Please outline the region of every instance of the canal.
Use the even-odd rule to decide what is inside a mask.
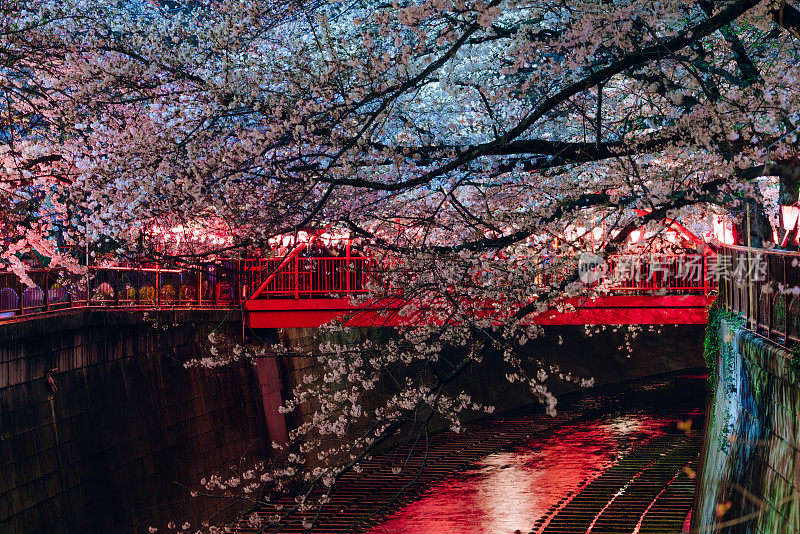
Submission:
[[[321,517],[315,532],[363,531],[372,534],[435,534],[447,532],[482,534],[547,533],[556,532],[681,533],[691,509],[708,379],[700,373],[679,373],[566,395],[560,399],[557,417],[544,416],[540,407],[534,406],[470,424],[464,432],[436,434],[427,448],[425,467],[419,470],[420,458],[403,449],[377,456],[363,474],[344,480],[332,497],[330,511]],[[302,531],[301,525],[286,525],[284,532]]]
[[[371,534],[431,534],[445,532],[469,532],[477,534],[494,534],[522,532],[680,532],[691,505],[691,463],[699,451],[699,432],[705,389],[704,376],[679,375],[666,378],[636,383],[626,390],[595,392],[585,396],[567,399],[561,410],[585,412],[585,416],[541,433],[509,448],[483,457],[470,468],[435,485],[371,530]]]

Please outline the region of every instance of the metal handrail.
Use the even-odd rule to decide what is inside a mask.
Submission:
[[[704,254],[654,254],[632,255],[619,254],[610,256],[607,261],[610,273],[609,291],[643,291],[681,293],[696,293],[709,294],[717,290],[716,279],[712,276],[709,261],[715,258]],[[626,273],[617,268],[620,263],[624,264],[628,260],[633,260],[635,266]]]
[[[0,271],[0,319],[32,315],[58,310],[93,307],[198,308],[235,308],[251,297],[260,284],[264,287],[261,296],[268,298],[287,297],[333,296],[345,298],[350,294],[367,292],[368,277],[374,275],[375,258],[358,256],[344,258],[318,257],[299,258],[296,254],[292,261],[284,262],[282,258],[220,261],[179,269],[145,268],[112,266],[106,267],[91,266],[87,275],[75,275],[64,269],[32,269],[26,272],[36,285],[27,288],[13,272]],[[304,262],[310,262],[311,269],[304,268]]]
[[[0,318],[18,317],[59,310],[75,308],[120,306],[159,307],[230,307],[237,301],[238,273],[219,264],[208,264],[185,269],[144,268],[111,266],[107,267],[90,266],[86,275],[74,274],[65,269],[31,269],[26,273],[36,285],[28,287],[13,273],[0,270]]]
[[[24,316],[61,309],[95,307],[212,308],[235,308],[251,298],[292,299],[322,297],[347,298],[351,295],[367,293],[369,282],[378,279],[379,264],[374,257],[358,256],[305,256],[294,254],[289,258],[263,258],[243,260],[224,260],[178,269],[123,267],[90,267],[88,275],[74,275],[63,269],[33,269],[27,273],[35,281],[36,287],[26,288],[14,273],[0,271],[0,318]],[[709,294],[717,289],[717,281],[709,274],[709,258],[703,255],[656,254],[652,255],[615,255],[607,259],[612,278],[609,282],[610,292],[630,294]],[[695,281],[689,283],[679,277],[682,262],[696,262],[700,270]],[[549,275],[537,272],[531,275],[539,283],[546,283]],[[614,270],[628,260],[631,271],[621,274]]]
[[[296,298],[303,296],[365,293],[370,280],[375,278],[377,273],[375,258],[358,256],[340,257],[304,257],[296,254],[286,259],[277,258],[263,259],[247,269],[249,276],[249,300],[261,296],[267,298],[292,296]]]
[[[730,273],[721,280],[719,292],[721,302],[725,309],[743,318],[743,326],[754,332],[767,338],[778,344],[790,347],[800,343],[800,253],[789,251],[765,249],[730,245],[720,249],[720,255],[731,269]]]

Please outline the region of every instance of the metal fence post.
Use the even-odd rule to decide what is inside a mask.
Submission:
[[[22,280],[18,278],[19,295],[18,304],[19,313],[20,315],[24,315],[24,311],[23,290],[24,292]]]
[[[789,338],[789,302],[788,296],[784,291],[782,296],[784,303],[784,313],[785,317],[784,324],[784,341],[788,346]],[[785,287],[787,279],[786,272],[786,258],[781,256],[782,270],[782,281]]]
[[[44,276],[44,289],[43,287],[44,295],[44,301],[45,311],[50,311],[49,290],[49,269],[45,269]]]
[[[115,306],[119,307],[120,301],[121,286],[120,279],[120,271],[114,271],[114,277],[115,283],[113,288],[114,292],[114,296]]]

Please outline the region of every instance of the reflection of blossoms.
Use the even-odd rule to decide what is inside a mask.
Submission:
[[[258,514],[254,513],[253,513],[248,516],[248,517],[247,521],[249,526],[253,528],[258,528],[262,525],[262,521]]]

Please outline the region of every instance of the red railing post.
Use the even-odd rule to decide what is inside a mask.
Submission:
[[[240,277],[241,271],[241,264],[237,263],[236,268],[234,275],[235,281],[235,286],[234,305],[237,306],[240,304],[241,298],[241,281]]]
[[[216,307],[218,300],[218,293],[217,295],[218,290],[219,278],[218,280],[219,274],[219,270],[217,269],[217,265],[215,262],[214,267],[214,283],[209,285],[212,293],[212,305]]]
[[[295,299],[299,299],[299,255],[296,255],[294,259],[294,271],[295,293]]]
[[[237,260],[236,267],[236,281],[239,301],[240,303],[242,299],[246,299],[247,291],[247,287],[246,285],[247,281],[245,264],[243,260]]]
[[[197,281],[197,289],[196,287],[197,295],[197,306],[200,307],[202,306],[202,264],[198,264]]]
[[[349,295],[351,291],[351,286],[350,282],[351,276],[351,267],[355,267],[351,265],[351,258],[350,253],[351,249],[349,241],[346,248],[346,259],[344,272],[346,277],[346,293]]]
[[[160,267],[158,264],[156,267],[155,283],[156,293],[156,303],[159,308],[161,305],[161,286]]]

